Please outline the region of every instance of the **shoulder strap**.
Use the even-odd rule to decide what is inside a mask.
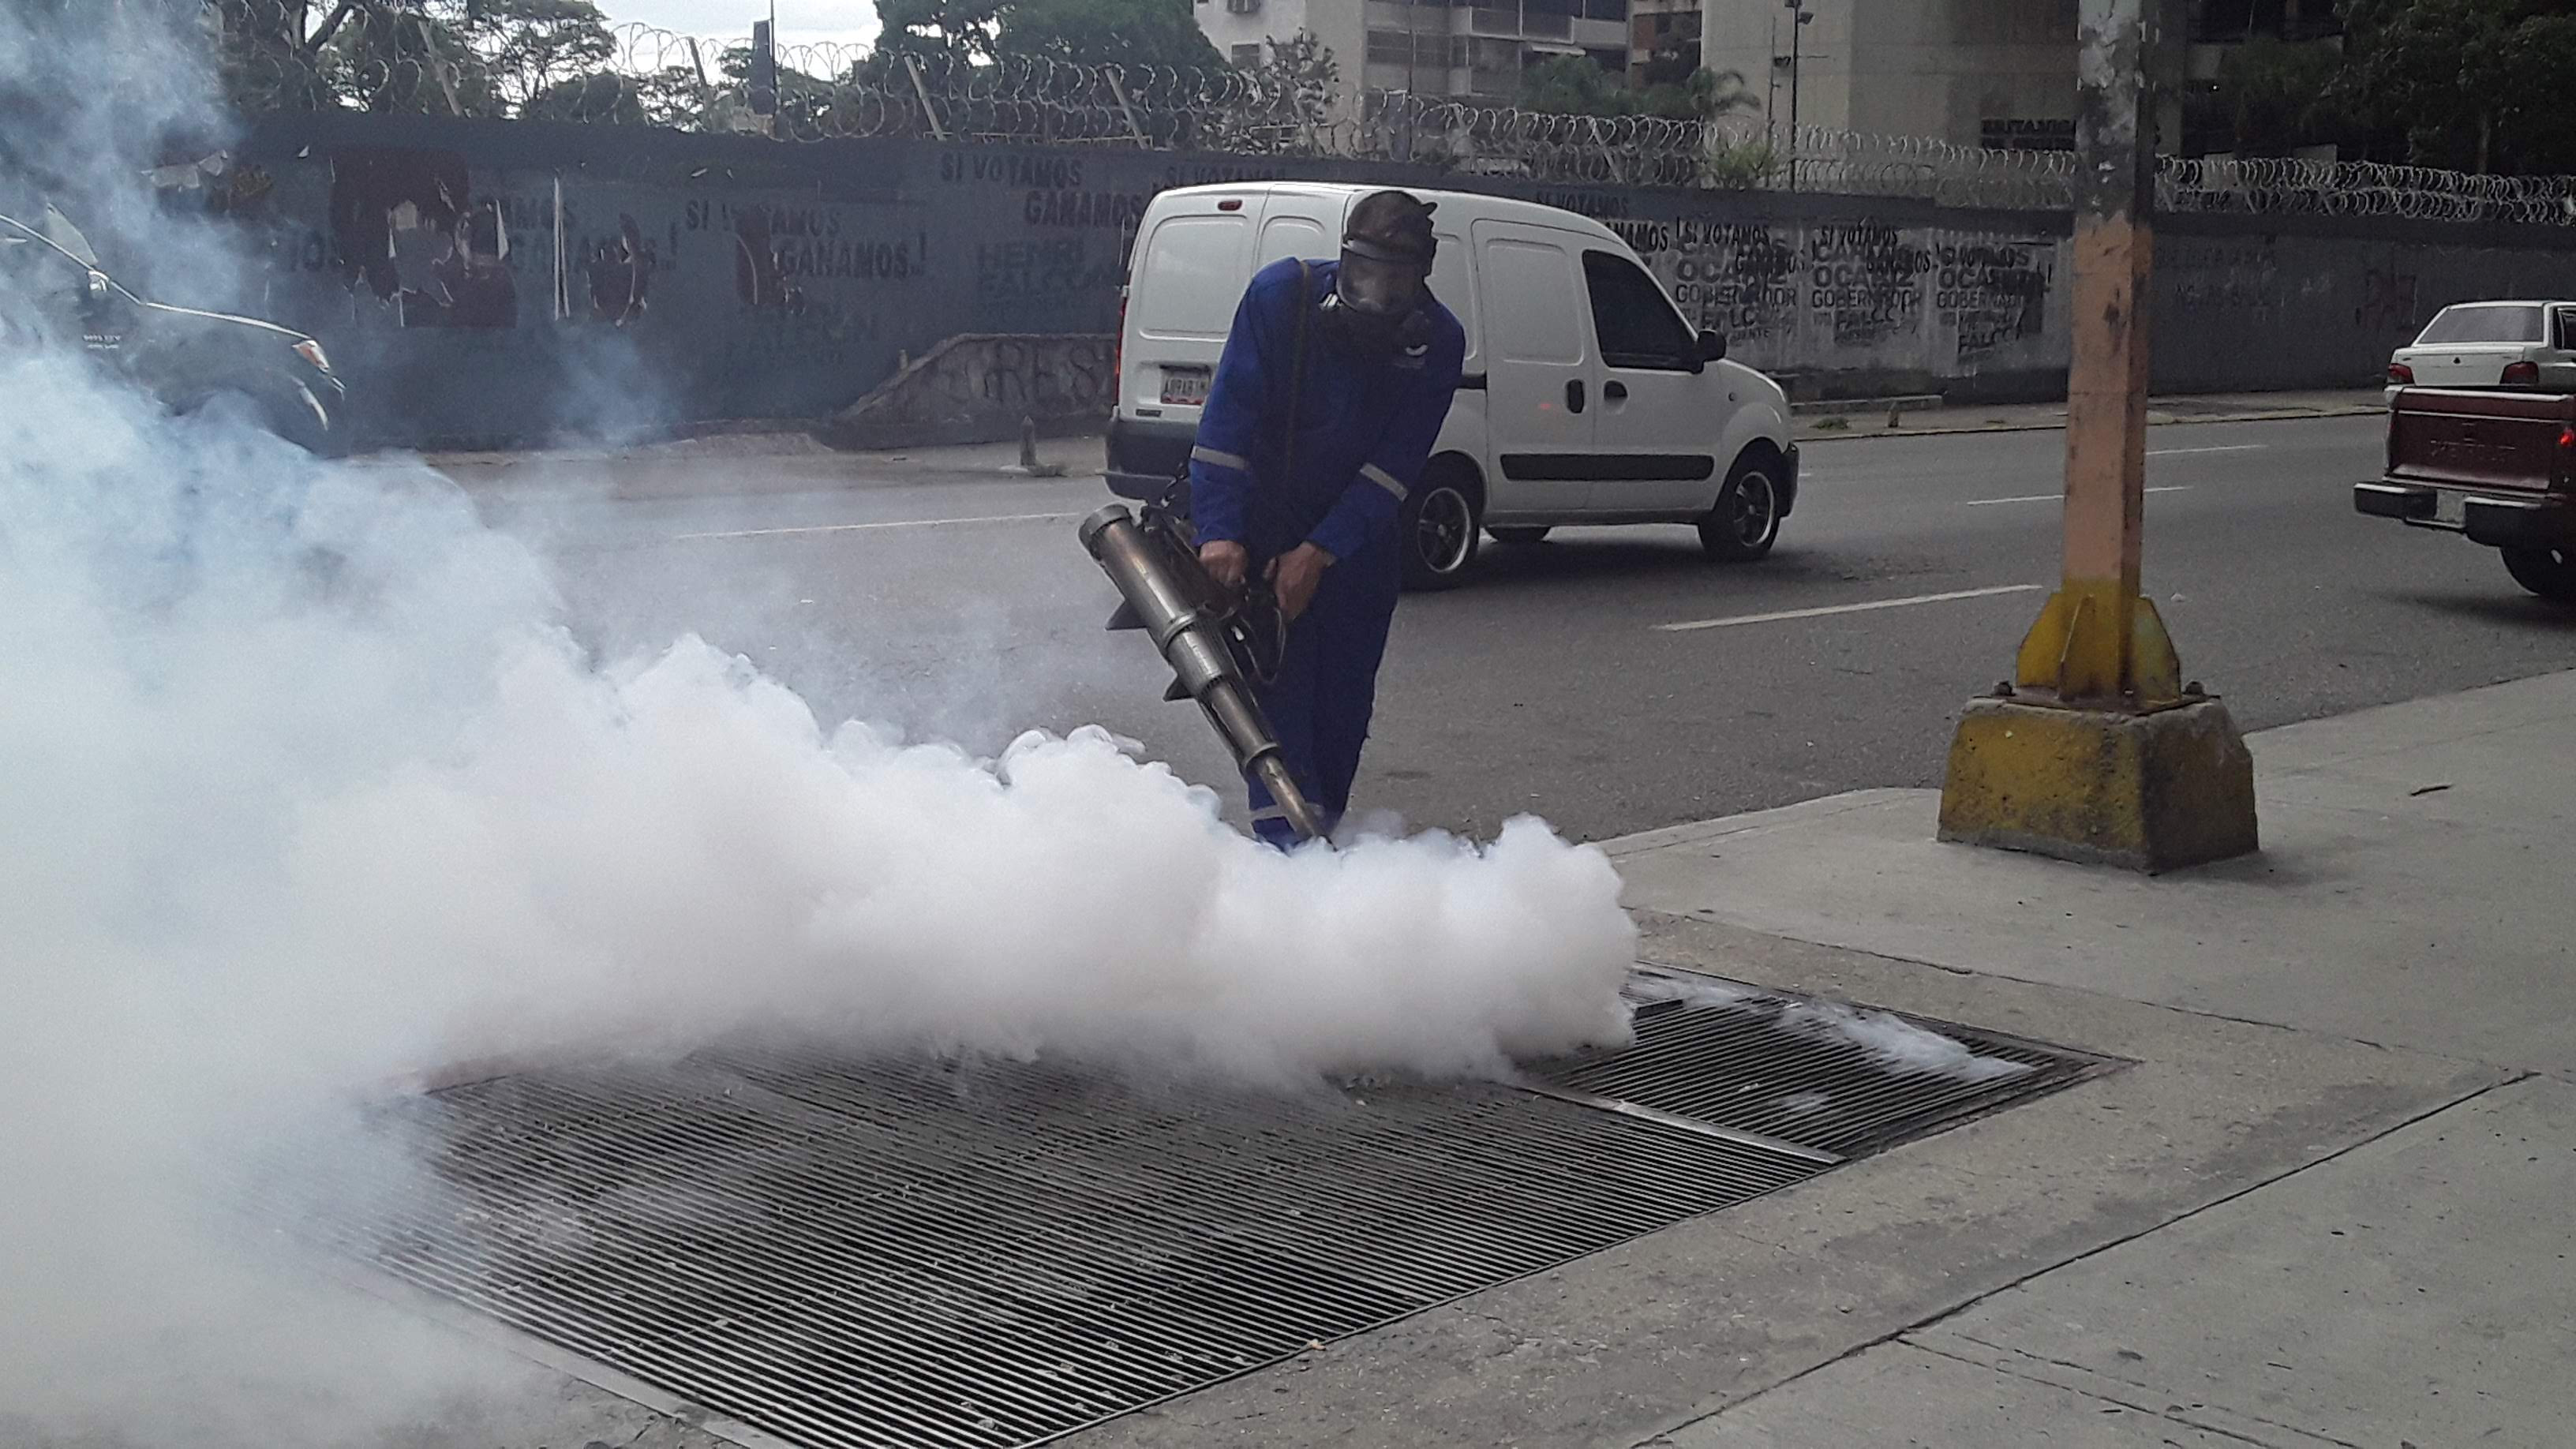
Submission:
[[[1301,393],[1309,314],[1312,310],[1311,287],[1311,266],[1302,258],[1299,262],[1300,287],[1296,295],[1296,319],[1290,385],[1282,448],[1281,487],[1287,487],[1293,475],[1294,444],[1299,424]]]

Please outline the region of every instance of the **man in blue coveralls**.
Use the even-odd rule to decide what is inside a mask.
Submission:
[[[1200,421],[1190,467],[1192,513],[1202,562],[1220,583],[1237,588],[1257,569],[1269,580],[1290,627],[1277,679],[1258,695],[1294,776],[1330,829],[1346,811],[1373,710],[1376,680],[1402,578],[1399,518],[1421,476],[1459,383],[1464,347],[1463,328],[1427,288],[1436,245],[1429,205],[1402,191],[1379,191],[1353,207],[1336,261],[1275,263],[1256,274],[1240,303]],[[1277,846],[1293,843],[1296,835],[1258,780],[1248,781],[1255,833]]]

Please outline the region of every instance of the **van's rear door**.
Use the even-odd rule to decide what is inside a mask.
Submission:
[[[1186,465],[1208,388],[1251,265],[1253,219],[1245,208],[1258,206],[1258,195],[1235,194],[1233,209],[1220,209],[1216,195],[1167,195],[1149,207],[1134,246],[1123,315],[1116,403],[1106,442],[1106,478],[1113,492],[1132,499],[1158,498]]]
[[[1132,417],[1194,426],[1250,272],[1255,220],[1242,193],[1231,196],[1191,197],[1154,221],[1140,243],[1129,292],[1119,411]],[[1234,202],[1233,209],[1219,209],[1225,199]]]

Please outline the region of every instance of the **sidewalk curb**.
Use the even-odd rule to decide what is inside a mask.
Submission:
[[[1853,442],[1919,437],[2065,431],[2063,419],[2049,422],[1910,425],[1902,428],[1843,431],[1799,430],[1798,443]],[[2284,409],[2222,415],[2169,415],[2158,417],[2151,406],[2147,425],[2156,427],[2329,419],[2379,415],[2386,410],[2381,406],[2355,404],[2331,409]]]

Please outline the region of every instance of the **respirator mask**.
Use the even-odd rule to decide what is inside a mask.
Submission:
[[[1328,325],[1346,345],[1365,355],[1382,355],[1427,342],[1431,325],[1425,311],[1430,258],[1355,235],[1344,240],[1334,291],[1321,303]]]

